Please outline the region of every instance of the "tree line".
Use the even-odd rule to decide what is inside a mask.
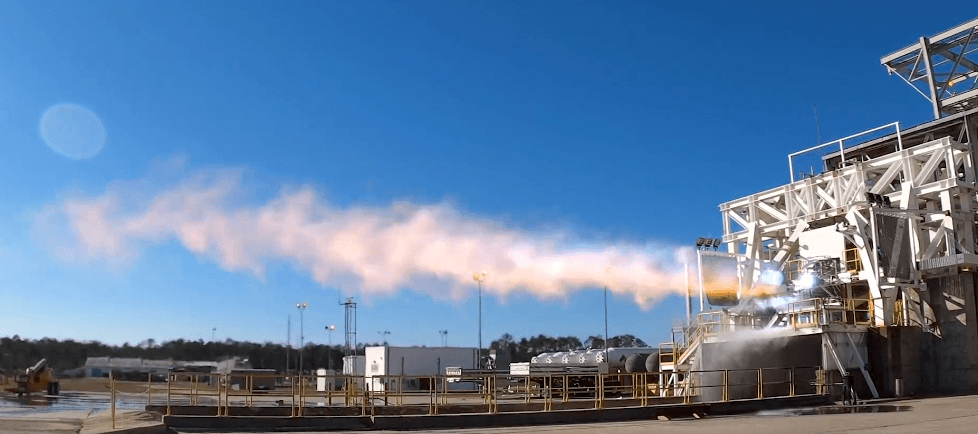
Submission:
[[[16,336],[0,338],[0,371],[9,372],[27,368],[43,358],[47,360],[49,366],[59,373],[83,367],[88,357],[139,358],[155,360],[208,361],[219,361],[233,357],[246,358],[253,368],[272,369],[285,372],[287,363],[290,370],[297,370],[299,363],[299,349],[272,342],[258,343],[237,341],[229,339],[222,341],[212,341],[175,339],[158,344],[153,339],[148,339],[134,346],[127,343],[120,346],[107,344],[97,341],[84,342],[46,338],[35,340],[22,339]],[[330,347],[326,345],[307,344],[303,349],[303,369],[308,370],[331,367],[341,370],[344,351],[342,347],[337,345]],[[363,348],[369,344],[359,344],[357,354],[363,354]]]
[[[46,338],[35,340],[25,339],[15,336],[0,338],[0,372],[11,372],[27,368],[43,358],[47,360],[49,366],[59,373],[82,368],[89,357],[138,358],[155,360],[218,361],[233,357],[246,358],[253,368],[271,369],[281,372],[299,369],[299,349],[272,342],[256,343],[231,340],[213,341],[176,339],[157,344],[152,338],[136,344],[111,345],[96,341],[61,340]],[[491,343],[489,348],[504,353],[511,362],[524,362],[540,353],[604,347],[604,339],[599,336],[590,336],[582,342],[579,338],[571,336],[554,337],[541,335],[518,339],[507,333]],[[331,367],[338,370],[342,368],[343,347],[339,345],[306,344],[303,350],[303,367],[305,371]],[[640,339],[627,334],[609,338],[609,347],[637,347],[648,346]],[[365,346],[380,345],[376,343],[359,344],[356,353],[363,355]]]

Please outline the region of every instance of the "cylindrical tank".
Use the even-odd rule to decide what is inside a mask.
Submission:
[[[533,357],[532,357],[530,362],[535,364],[542,363],[546,363],[546,360],[550,353],[542,353],[538,355]]]
[[[624,368],[627,357],[633,354],[649,354],[655,351],[651,348],[609,348],[607,351],[607,360],[605,357],[605,350],[599,350],[595,357],[596,363],[608,363],[610,368]]]
[[[595,359],[596,355],[602,350],[591,349],[579,354],[578,359],[578,363],[583,364],[592,364],[597,363]]]
[[[653,352],[646,358],[645,363],[645,368],[646,372],[657,372],[660,370],[659,363],[659,359],[658,352]]]
[[[573,351],[569,352],[565,353],[561,359],[561,363],[566,365],[573,364],[578,364],[578,356],[579,352]]]
[[[626,358],[625,363],[625,369],[626,373],[637,373],[646,372],[645,364],[649,354],[632,354]]]
[[[546,358],[545,362],[549,364],[557,364],[561,363],[562,356],[566,353],[562,352],[557,352],[550,355]]]

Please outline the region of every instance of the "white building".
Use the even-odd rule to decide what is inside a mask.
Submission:
[[[432,387],[432,375],[444,376],[446,367],[458,367],[466,369],[478,369],[478,348],[442,347],[401,347],[377,346],[365,348],[365,377],[372,390],[378,391],[395,387],[398,378],[402,379],[402,388],[407,390],[428,389]]]
[[[247,359],[241,359],[237,357],[227,359],[219,362],[211,361],[182,361],[169,359],[157,360],[134,358],[88,357],[84,366],[84,376],[89,377],[107,377],[110,372],[125,373],[135,373],[159,375],[166,375],[170,370],[183,368],[196,371],[207,372],[228,373],[236,369],[246,369],[251,367]]]

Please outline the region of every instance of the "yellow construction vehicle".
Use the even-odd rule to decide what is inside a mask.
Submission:
[[[20,395],[36,393],[45,393],[49,395],[57,395],[59,392],[59,383],[56,379],[53,369],[47,367],[46,359],[42,359],[33,366],[21,372],[17,372],[14,376],[14,386],[6,388],[7,391]]]

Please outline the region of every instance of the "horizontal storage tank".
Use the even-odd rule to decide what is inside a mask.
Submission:
[[[563,357],[565,353],[563,352],[558,352],[550,355],[546,358],[545,362],[549,364],[560,364]]]
[[[645,368],[646,372],[652,372],[652,373],[660,371],[660,364],[659,355],[658,351],[649,354],[645,361]]]
[[[572,351],[563,355],[561,359],[561,363],[567,365],[579,364],[579,356],[582,352]]]
[[[626,358],[625,363],[625,369],[626,373],[639,373],[646,372],[646,368],[645,366],[646,360],[649,356],[649,354],[632,354]]]
[[[643,354],[647,355],[657,351],[649,347],[643,348],[610,348],[606,350],[599,350],[595,357],[595,361],[598,363],[608,363],[609,367],[614,368],[624,368],[627,357],[636,354]],[[607,352],[607,359],[604,357]]]
[[[591,349],[583,352],[578,355],[578,364],[593,364],[597,363],[596,361],[596,357],[598,353],[604,351],[602,350]]]

